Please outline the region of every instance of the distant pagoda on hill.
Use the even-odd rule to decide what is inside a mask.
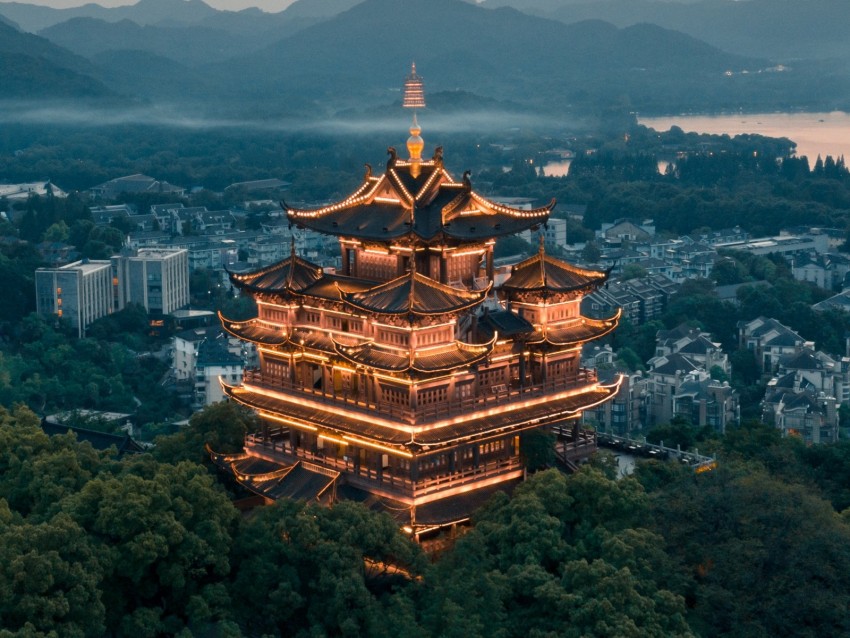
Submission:
[[[555,203],[531,210],[514,209],[485,198],[473,189],[468,172],[457,182],[445,168],[440,146],[430,159],[422,159],[423,142],[414,110],[406,160],[390,148],[385,172],[375,175],[369,166],[361,185],[346,199],[314,210],[284,206],[291,224],[339,238],[343,267],[334,275],[296,255],[294,243],[289,258],[254,272],[230,275],[233,285],[256,299],[259,316],[246,322],[220,318],[228,333],[258,345],[259,369],[245,372],[241,386],[222,385],[228,397],[257,411],[264,429],[247,437],[244,454],[212,456],[250,490],[272,499],[284,496],[328,501],[348,497],[391,512],[415,533],[467,519],[471,511],[495,490],[510,488],[525,476],[521,434],[535,429],[555,432],[559,459],[568,466],[595,450],[595,435],[578,427],[581,411],[612,398],[620,384],[601,385],[593,372],[579,367],[581,346],[614,330],[620,313],[603,321],[581,316],[580,300],[607,280],[608,273],[575,267],[546,255],[542,242],[538,254],[514,266],[510,278],[494,288],[493,248],[497,239],[545,224]],[[424,108],[422,82],[414,68],[405,85],[404,106]]]

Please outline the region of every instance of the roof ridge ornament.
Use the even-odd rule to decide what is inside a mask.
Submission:
[[[404,87],[403,107],[413,109],[412,123],[409,129],[410,135],[406,144],[409,153],[410,173],[414,178],[418,177],[421,171],[421,155],[424,148],[424,139],[420,136],[421,130],[416,115],[416,109],[425,107],[423,80],[416,72],[415,61],[411,67],[411,72],[406,79]]]
[[[387,153],[389,156],[387,163],[387,171],[394,167],[397,160],[397,152],[394,146],[389,146],[387,149]]]
[[[432,161],[433,161],[436,167],[443,167],[443,148],[440,144],[440,146],[435,147],[434,153],[432,157]]]
[[[540,262],[541,278],[544,288],[544,292],[543,294],[544,298],[548,297],[548,283],[547,271],[545,265],[545,236],[543,232],[540,232],[539,237],[539,250]],[[546,331],[544,326],[544,335]]]

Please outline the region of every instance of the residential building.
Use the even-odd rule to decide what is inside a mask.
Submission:
[[[603,317],[608,316],[619,308],[622,309],[622,317],[634,324],[639,324],[659,318],[664,312],[671,297],[680,286],[663,275],[651,274],[646,276],[625,281],[613,281],[603,288],[599,288],[585,297],[582,304],[583,311],[594,317]]]
[[[827,234],[808,234],[792,235],[782,233],[778,236],[757,238],[741,241],[718,243],[713,247],[718,250],[733,250],[749,252],[757,255],[780,254],[790,256],[797,253],[806,253],[810,252],[825,253],[829,251],[829,243]]]
[[[179,197],[185,193],[185,189],[142,174],[136,174],[113,179],[88,189],[94,199],[114,199],[124,193],[146,193],[167,194]]]
[[[621,436],[628,436],[634,431],[642,429],[646,424],[649,402],[651,395],[651,381],[641,373],[635,374],[623,374],[622,381],[617,392],[612,400],[586,410],[583,414],[583,422],[599,431],[612,433]],[[601,382],[614,378],[615,373],[613,369],[598,371]]]
[[[86,328],[94,321],[113,312],[113,290],[111,262],[107,260],[92,260],[84,259],[56,268],[38,268],[35,273],[36,303],[37,312],[43,316],[58,316],[68,321],[77,331],[79,337],[84,337]]]
[[[709,426],[719,433],[724,433],[727,425],[739,422],[740,418],[739,394],[726,382],[713,379],[704,371],[692,371],[682,378],[672,395],[672,412],[675,417],[682,417],[692,424],[700,427]]]
[[[240,384],[243,380],[244,364],[243,360],[228,349],[226,339],[204,339],[197,345],[197,354],[194,362],[193,377],[193,403],[196,407],[207,406],[224,399],[223,383],[232,386]]]
[[[785,377],[768,389],[762,404],[762,418],[765,423],[773,425],[786,436],[798,437],[808,444],[830,443],[838,440],[839,425],[837,403],[834,397],[802,388],[795,384],[796,378]]]
[[[700,364],[705,371],[710,372],[715,367],[720,369],[726,375],[731,374],[731,367],[728,357],[723,351],[720,344],[712,341],[709,333],[683,323],[671,330],[660,330],[656,335],[656,357],[677,353],[685,355],[691,360]]]
[[[799,353],[804,347],[813,348],[813,343],[807,342],[797,333],[772,318],[760,317],[748,322],[739,322],[738,326],[739,336],[739,347],[751,350],[754,354],[756,362],[762,372],[772,373],[777,370],[780,360],[786,355]]]
[[[567,219],[550,218],[547,223],[535,231],[529,230],[521,234],[522,238],[534,246],[538,244],[540,235],[542,236],[547,249],[560,248],[564,248],[567,244]]]
[[[189,252],[183,249],[144,248],[133,252],[112,257],[112,261],[115,289],[115,309],[120,310],[130,303],[140,304],[152,315],[165,315],[188,305],[190,300],[189,281]]]
[[[613,241],[619,243],[623,241],[634,242],[649,242],[655,235],[655,227],[652,220],[647,220],[640,222],[628,219],[621,219],[611,223],[602,223],[601,228],[597,233],[597,237],[609,242]]]
[[[37,182],[10,184],[0,184],[0,198],[4,199],[10,202],[16,202],[25,201],[32,196],[51,196],[59,198],[63,198],[67,197],[67,193],[48,180],[47,182]]]

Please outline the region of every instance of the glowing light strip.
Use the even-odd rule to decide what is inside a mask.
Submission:
[[[339,445],[347,446],[348,442],[340,438],[326,434],[319,434],[317,438],[330,441]]]
[[[448,322],[426,326],[413,326],[405,325],[399,326],[381,323],[375,320],[371,321],[372,325],[384,328],[388,328],[400,331],[409,332],[431,330],[431,329],[442,328],[456,325],[457,319],[453,319]]]
[[[453,252],[449,257],[458,257],[472,255],[479,255],[483,254],[486,249],[484,248],[478,248],[480,249],[475,249],[458,252]]]
[[[599,271],[582,268],[565,262],[555,261],[545,254],[544,259],[555,266],[567,271],[586,276],[599,278],[605,275],[605,271]],[[538,254],[515,265],[513,269],[517,270],[529,267],[539,267],[540,255]]]
[[[417,194],[416,197],[417,201],[420,201],[423,196],[427,193],[434,182],[440,176],[441,172],[439,171],[434,171]]]
[[[410,205],[414,204],[415,200],[414,196],[407,190],[403,183],[394,169],[390,168],[388,172],[394,178],[395,186],[400,189],[407,199]]]
[[[263,418],[283,423],[300,429],[304,429],[310,431],[317,432],[318,428],[314,426],[268,412],[264,410],[257,410],[258,414]]]
[[[387,420],[376,415],[367,416],[347,410],[342,406],[334,406],[333,410],[337,414],[355,421],[366,422],[382,426],[392,430],[409,433],[414,436],[418,433],[430,432],[451,426],[500,414],[522,410],[545,403],[550,403],[595,392],[601,389],[607,390],[619,388],[624,376],[618,374],[617,381],[607,386],[596,383],[581,387],[573,388],[551,395],[545,395],[524,401],[498,405],[488,409],[473,412],[422,426],[410,426]],[[328,405],[311,401],[303,396],[296,397],[249,384],[243,384],[242,389],[247,392],[280,400],[285,403],[292,403],[306,406],[323,411],[328,411]],[[589,405],[570,410],[564,410],[557,414],[575,414],[605,402],[611,394]],[[375,378],[382,378],[403,385],[412,386],[411,382],[374,373]],[[550,419],[552,415],[547,415],[539,419]],[[220,380],[223,387],[231,388],[234,386],[227,386]],[[238,394],[234,392],[232,396],[238,400]],[[506,427],[516,427],[516,423]],[[278,421],[284,418],[278,417]]]
[[[355,445],[366,447],[386,452],[395,456],[399,456],[410,459],[414,456],[412,453],[402,450],[385,446],[347,435],[343,435],[343,439]]]
[[[277,303],[270,302],[259,300],[257,300],[257,306],[264,306],[286,310],[296,309],[299,306],[296,304],[284,305]]]
[[[292,209],[288,210],[294,217],[309,218],[317,218],[331,212],[334,212],[369,200],[379,188],[384,177],[382,175],[374,184],[372,189],[364,195],[362,195],[369,185],[368,181],[357,191],[346,199],[336,204],[311,211]]]
[[[549,207],[544,207],[527,211],[508,207],[487,200],[474,192],[470,196],[481,205],[499,212],[516,217],[533,218],[543,217],[549,215],[550,211]]]

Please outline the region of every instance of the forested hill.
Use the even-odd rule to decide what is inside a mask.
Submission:
[[[70,19],[83,17],[114,21],[128,19],[140,24],[155,24],[165,22],[177,24],[197,23],[220,12],[200,0],[141,0],[132,4],[109,8],[95,3],[89,3],[81,6],[63,9],[20,2],[0,2],[0,13],[15,21],[25,30],[36,31]]]
[[[2,95],[4,99],[14,98],[31,99],[48,97],[53,98],[71,97],[78,98],[105,97],[114,94],[105,85],[89,75],[95,68],[89,61],[55,45],[46,39],[19,31],[5,22],[0,22],[0,76],[2,80]]]
[[[426,79],[429,92],[464,90],[487,99],[522,103],[536,113],[663,113],[689,111],[746,110],[755,111],[794,108],[840,109],[850,103],[850,77],[844,68],[796,64],[777,73],[769,60],[730,54],[683,33],[644,23],[620,28],[606,21],[590,20],[570,24],[526,14],[510,8],[488,9],[460,0],[366,0],[331,17],[305,14],[306,6],[275,14],[247,11],[232,13],[215,11],[199,1],[184,4],[178,0],[147,0],[134,6],[140,17],[115,20],[121,13],[73,19],[40,32],[80,55],[87,56],[100,70],[87,72],[115,91],[138,99],[181,104],[195,115],[199,108],[243,116],[247,112],[322,117],[347,109],[367,109],[398,100],[398,87],[413,59]],[[155,57],[156,73],[128,50]],[[150,23],[174,3],[182,6],[169,18]],[[342,10],[344,2],[320,5],[317,9]]]
[[[345,95],[353,104],[387,97],[389,87],[396,87],[412,59],[428,80],[429,90],[460,88],[501,99],[534,99],[540,108],[559,100],[560,108],[571,102],[609,103],[635,97],[649,84],[673,100],[690,92],[717,89],[728,69],[757,68],[764,63],[723,53],[692,38],[651,26],[621,30],[605,22],[593,21],[569,26],[506,9],[491,11],[457,0],[367,0],[348,11],[299,32],[259,52],[214,68],[214,72],[259,94],[279,89],[295,97],[304,93],[334,101]]]
[[[219,446],[238,441],[251,420],[232,404],[219,403],[194,416],[182,433],[159,438],[155,452],[121,459],[76,442],[73,435],[46,437],[29,409],[0,410],[0,607],[0,623],[9,635],[108,636],[127,638],[142,636],[334,636],[476,638],[655,636],[690,638],[697,636],[845,636],[850,629],[850,522],[835,509],[847,504],[850,448],[845,444],[807,448],[753,423],[729,433],[716,447],[721,467],[699,476],[678,464],[652,461],[632,477],[617,480],[614,457],[601,457],[569,478],[554,469],[536,473],[510,496],[499,494],[474,516],[474,526],[431,558],[402,534],[395,521],[350,501],[327,507],[282,500],[241,517],[222,485],[203,464],[203,440]]]
[[[813,58],[838,58],[850,55],[850,42],[847,37],[847,26],[850,22],[850,4],[844,0],[702,0],[695,2],[644,0],[485,0],[484,7],[512,6],[525,12],[571,23],[589,19],[603,19],[622,27],[645,22],[677,30],[710,43],[724,50],[744,55],[761,56],[783,61]]]

